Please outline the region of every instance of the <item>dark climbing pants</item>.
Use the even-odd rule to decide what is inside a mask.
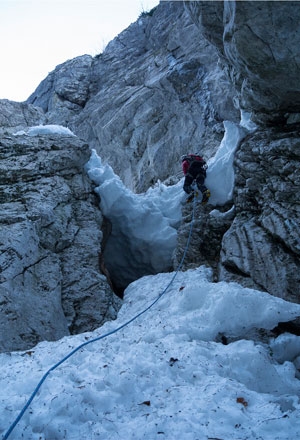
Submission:
[[[194,162],[189,169],[187,174],[186,174],[183,188],[186,193],[189,194],[192,192],[192,185],[195,180],[197,187],[202,193],[206,191],[208,189],[207,188],[204,184],[205,179],[206,175],[206,171],[202,169],[202,165],[195,162]]]

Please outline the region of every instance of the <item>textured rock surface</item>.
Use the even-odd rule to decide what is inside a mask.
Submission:
[[[46,118],[44,113],[41,109],[34,106],[30,104],[24,103],[20,103],[4,99],[0,101],[0,135],[4,133],[8,134],[21,130],[30,126],[42,124],[45,122]]]
[[[65,335],[94,329],[106,320],[114,317],[119,303],[115,298],[104,277],[99,271],[98,256],[100,250],[102,217],[89,180],[82,169],[90,155],[90,148],[75,137],[53,136],[7,136],[0,137],[0,200],[1,204],[0,221],[0,350],[17,350],[31,347],[41,340],[50,340],[57,339]]]
[[[209,264],[214,268],[216,279],[234,279],[252,287],[257,287],[298,302],[299,290],[296,285],[299,256],[294,248],[299,236],[292,225],[297,223],[297,203],[278,202],[273,197],[292,197],[292,187],[297,184],[297,178],[285,181],[280,169],[281,163],[274,159],[267,140],[273,133],[265,126],[281,122],[281,128],[276,129],[277,144],[287,137],[283,123],[297,121],[299,108],[298,70],[299,42],[298,22],[300,6],[298,2],[163,2],[150,14],[146,14],[109,44],[104,53],[92,60],[82,56],[73,63],[73,73],[77,79],[83,70],[90,83],[83,81],[81,90],[70,87],[69,61],[58,67],[28,100],[45,108],[48,122],[68,125],[101,154],[113,167],[127,185],[137,191],[142,191],[158,179],[165,180],[179,172],[178,157],[187,150],[187,145],[201,146],[208,157],[215,151],[223,135],[222,120],[238,121],[237,106],[249,110],[262,127],[260,135],[264,140],[264,151],[259,158],[251,152],[260,148],[261,139],[255,135],[242,142],[237,161],[236,182],[247,182],[237,187],[234,199],[217,214],[208,209],[197,211],[195,231],[186,265]],[[178,249],[174,256],[174,264],[179,260],[187,233],[190,216],[185,210],[178,238]],[[84,95],[84,108],[73,107],[73,103],[78,101],[78,96]],[[290,163],[290,158],[283,143],[282,156]],[[268,262],[262,250],[266,248],[272,257]],[[272,168],[262,167],[263,159],[268,163],[272,160]],[[60,83],[60,94],[49,83]],[[271,182],[277,186],[277,191],[270,189]],[[249,167],[249,175],[243,176]]]
[[[51,72],[40,84],[32,95],[27,99],[28,103],[41,108],[45,113],[49,113],[50,120],[53,110],[55,115],[52,116],[55,121],[64,121],[66,126],[68,125],[68,119],[71,115],[76,114],[82,110],[88,99],[91,78],[90,77],[90,69],[92,62],[92,57],[88,55],[84,55],[68,61],[56,67],[55,71]]]
[[[300,35],[298,29],[300,5],[296,2],[186,2],[186,7],[206,38],[218,48],[220,60],[236,88],[241,107],[250,110],[261,126],[261,130],[243,139],[236,155],[235,168],[236,177],[233,203],[235,208],[224,215],[212,218],[213,211],[207,208],[196,213],[195,230],[192,240],[191,254],[187,256],[187,266],[202,262],[215,268],[215,279],[237,281],[246,286],[262,289],[291,301],[300,302],[299,274],[300,262],[299,248],[300,244],[299,170],[300,166],[299,158],[300,132],[297,125],[299,106],[298,64]],[[184,212],[184,221],[179,233],[179,244],[175,260],[177,264],[187,238],[190,215]],[[218,229],[214,224],[218,219]]]
[[[29,98],[28,102],[41,106],[47,113],[48,123],[57,123],[67,125],[101,155],[102,159],[107,160],[128,187],[138,192],[143,191],[159,179],[163,181],[180,171],[180,156],[190,150],[201,150],[209,157],[216,149],[223,136],[223,119],[239,120],[239,112],[235,109],[232,98],[234,90],[218,63],[216,49],[200,36],[199,30],[186,12],[182,2],[163,2],[150,14],[145,14],[110,43],[102,54],[93,59],[82,57],[57,67]],[[77,80],[82,74],[84,78],[78,82],[79,87],[72,87],[73,76]],[[78,96],[83,96],[84,108],[73,104],[79,102]]]
[[[300,17],[300,2],[255,1],[241,2],[237,1],[215,2],[198,1],[185,3],[197,25],[201,27],[206,37],[217,47],[231,79],[238,93],[241,108],[253,112],[253,117],[257,122],[270,124],[288,119],[294,113],[299,113],[300,107],[300,88],[299,84],[300,64],[300,55],[299,51],[300,39],[299,21]]]
[[[197,203],[195,206],[194,218],[190,243],[183,265],[183,269],[188,269],[196,267],[200,265],[206,265],[212,267],[215,281],[217,281],[218,277],[222,239],[225,233],[231,225],[235,215],[235,210],[231,203],[217,209],[212,209],[211,205],[203,206]],[[193,208],[192,203],[184,206],[182,211],[183,217],[182,223],[178,231],[178,240],[177,247],[173,257],[173,264],[174,268],[178,267],[185,250],[190,232]]]
[[[299,129],[286,128],[285,132],[277,128],[259,131],[245,139],[237,153],[235,162],[236,170],[236,183],[235,194],[236,216],[233,224],[224,236],[221,255],[222,267],[222,279],[235,278],[239,273],[246,281],[249,277],[261,288],[270,292],[277,296],[287,298],[292,301],[299,302],[300,270],[300,205],[299,201],[300,183],[300,144]]]

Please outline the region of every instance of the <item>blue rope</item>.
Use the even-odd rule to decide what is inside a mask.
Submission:
[[[196,200],[195,196],[193,202],[192,218],[187,243],[181,260],[171,280],[165,288],[153,302],[147,307],[142,311],[126,322],[120,326],[113,330],[105,334],[98,337],[92,339],[83,343],[74,349],[67,355],[62,359],[50,368],[43,376],[39,382],[21,411],[2,438],[2,440],[7,440],[14,429],[19,422],[30,405],[37,394],[42,385],[50,373],[56,369],[68,359],[72,356],[78,351],[84,347],[94,342],[98,341],[116,333],[124,328],[144,314],[158,302],[161,297],[165,294],[174,281],[184,262],[190,243],[192,234],[194,219],[195,208]]]

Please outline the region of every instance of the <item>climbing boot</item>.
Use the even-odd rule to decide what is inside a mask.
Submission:
[[[191,192],[186,200],[186,203],[190,203],[195,199],[193,198],[198,197],[198,192],[196,191],[192,191],[192,194]]]
[[[210,197],[211,194],[209,190],[207,188],[202,194],[202,205],[205,205],[208,201]]]

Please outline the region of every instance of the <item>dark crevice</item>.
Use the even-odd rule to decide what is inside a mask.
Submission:
[[[229,272],[235,275],[237,275],[241,276],[245,278],[250,278],[250,275],[241,270],[234,262],[225,262],[227,263],[223,263],[224,268]]]
[[[279,322],[278,325],[271,331],[277,336],[287,332],[295,335],[300,336],[300,330],[299,321],[293,320],[295,321],[283,322]]]
[[[104,251],[112,230],[112,225],[109,219],[103,216],[102,228],[101,229],[103,235],[102,242],[101,250],[100,250],[98,255],[99,267],[100,271],[106,278],[109,285],[114,293],[122,300],[124,296],[124,292],[125,288],[121,288],[117,286],[112,278],[109,271],[106,266],[104,256]]]
[[[39,264],[39,263],[49,257],[47,256],[43,256],[45,257],[42,257],[38,260],[36,261],[32,264],[28,266],[23,268],[22,272],[19,273],[14,276],[13,279],[14,279],[19,276],[22,275],[24,275],[26,271],[30,269],[30,268],[35,266]]]

